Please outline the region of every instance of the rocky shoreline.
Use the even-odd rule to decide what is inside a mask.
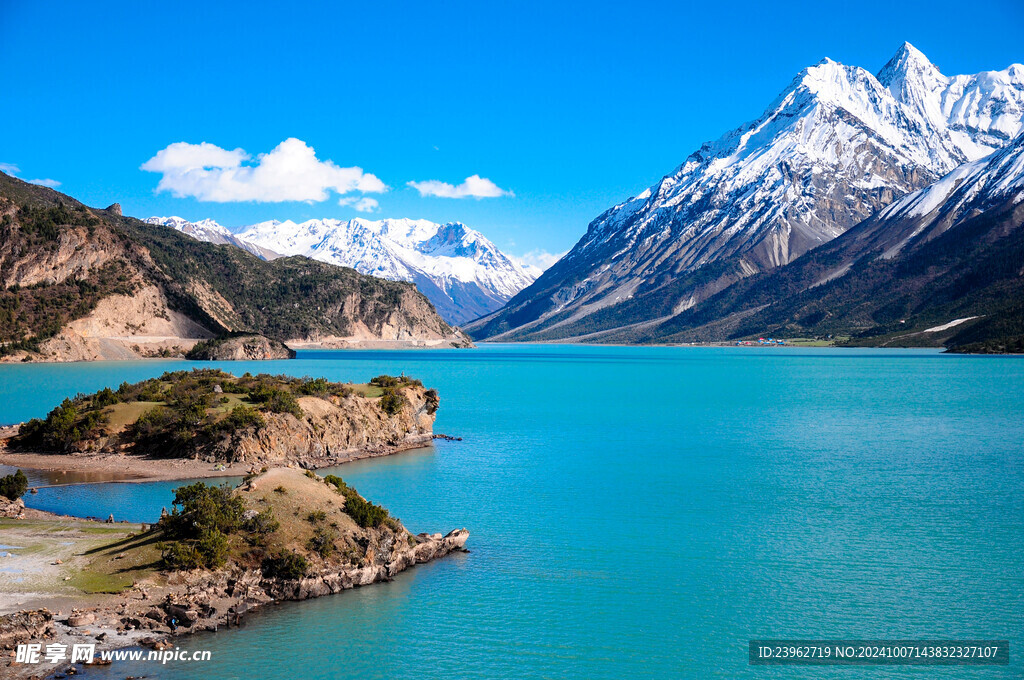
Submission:
[[[105,477],[101,481],[113,481],[129,483],[242,476],[253,471],[253,464],[240,462],[217,465],[203,460],[161,458],[128,454],[105,453],[55,454],[27,452],[12,452],[3,448],[2,435],[0,435],[0,464],[23,469],[68,474],[74,478],[78,473]],[[435,439],[450,439],[444,436],[425,434],[410,436],[398,443],[354,449],[322,456],[307,456],[269,464],[270,469],[277,466],[286,467],[292,465],[311,470],[334,467],[353,461],[385,456],[427,447]],[[449,438],[456,441],[462,438]]]
[[[175,574],[165,588],[134,587],[119,601],[104,605],[75,609],[66,616],[46,610],[23,611],[0,617],[0,649],[12,650],[21,642],[40,642],[44,644],[96,644],[96,660],[102,651],[141,645],[159,650],[171,648],[174,637],[239,625],[245,616],[267,604],[310,599],[338,593],[353,588],[391,580],[403,570],[458,552],[464,552],[469,531],[458,528],[446,534],[418,534],[415,546],[400,546],[391,560],[385,563],[339,570],[326,570],[308,577],[292,581],[266,577],[258,570],[227,569],[215,572],[190,572]],[[4,676],[14,678],[48,677],[67,673],[72,664],[17,664],[8,656]]]

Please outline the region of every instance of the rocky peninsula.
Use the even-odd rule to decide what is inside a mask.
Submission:
[[[155,525],[115,525],[58,517],[30,510],[20,519],[0,519],[5,534],[24,548],[24,556],[12,558],[32,560],[40,551],[44,555],[32,583],[20,585],[38,592],[27,593],[5,583],[0,608],[0,648],[9,650],[21,642],[96,644],[98,651],[140,645],[161,649],[172,646],[168,638],[236,625],[250,612],[269,603],[318,597],[386,580],[412,566],[463,550],[469,533],[461,529],[442,534],[412,534],[383,508],[366,500],[336,476],[321,477],[295,468],[274,468],[251,476],[234,490],[199,483],[177,489],[174,510]],[[0,663],[4,677],[22,678],[68,671],[67,665],[17,664],[7,656]],[[17,607],[22,600],[31,601],[33,608]]]

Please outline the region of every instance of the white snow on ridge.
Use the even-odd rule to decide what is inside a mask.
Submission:
[[[282,255],[300,255],[353,269],[372,276],[415,283],[448,322],[462,323],[498,309],[509,299],[536,279],[542,272],[535,267],[514,261],[480,233],[459,222],[439,224],[427,220],[399,219],[370,220],[358,218],[350,220],[314,219],[299,223],[273,220],[243,227],[235,234],[210,219],[192,223],[177,217],[150,218],[147,222],[169,226],[201,240],[217,243],[231,242],[252,252],[251,248]]]
[[[238,247],[264,260],[271,260],[281,256],[280,252],[265,248],[239,238],[229,230],[212,219],[204,219],[197,222],[192,222],[176,216],[168,217],[151,217],[143,221],[150,224],[169,227],[193,237],[198,240],[215,244],[226,244]]]
[[[916,167],[938,178],[968,162],[985,157],[1024,131],[1024,66],[1014,64],[1006,69],[962,76],[945,77],[921,52],[906,42],[876,76],[860,67],[845,66],[828,58],[802,71],[758,119],[703,145],[672,173],[636,197],[614,207],[597,218],[569,256],[578,260],[582,252],[617,239],[616,253],[634,252],[650,234],[663,234],[665,239],[703,239],[684,264],[692,269],[715,259],[719,252],[733,253],[762,238],[764,228],[774,224],[805,231],[809,240],[834,238],[852,224],[833,226],[816,215],[818,198],[830,187],[848,187],[850,203],[874,200],[883,188],[900,195],[918,188],[920,180],[907,171]],[[819,178],[818,188],[800,183],[800,177]],[[673,233],[668,226],[686,224],[686,230]]]
[[[476,283],[507,299],[531,283],[536,277],[533,272],[515,263],[480,233],[458,222],[438,224],[425,220],[401,219],[368,220],[357,218],[350,220],[317,219],[297,224],[290,222],[264,222],[244,228],[239,234],[240,238],[286,254],[298,254],[353,268],[365,273],[395,280],[414,280],[416,273],[425,274],[443,289],[448,290],[457,283]]]
[[[940,209],[945,212],[957,211],[976,199],[983,199],[990,204],[1013,198],[1020,201],[1020,193],[1024,191],[1024,132],[1009,145],[984,158],[963,164],[924,189],[909,194],[882,211],[878,216],[888,219],[896,217],[909,218],[924,217]]]

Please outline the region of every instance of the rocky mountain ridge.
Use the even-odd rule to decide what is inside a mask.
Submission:
[[[964,164],[926,188],[907,195],[839,237],[783,267],[744,279],[696,306],[660,324],[608,333],[606,341],[655,342],[685,342],[769,335],[777,337],[814,337],[846,335],[848,344],[899,346],[946,346],[958,351],[1024,351],[1024,137],[1022,133],[1008,146],[983,159]]]
[[[232,332],[255,332],[290,344],[348,346],[374,342],[394,346],[467,346],[466,337],[439,318],[429,301],[411,285],[369,277],[349,269],[303,258],[285,257],[266,262],[238,248],[203,243],[170,229],[159,229],[114,211],[89,208],[68,196],[0,173],[0,355],[8,360],[56,360],[132,359],[141,356],[180,356],[197,341]]]

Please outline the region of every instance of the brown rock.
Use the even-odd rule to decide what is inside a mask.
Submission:
[[[87,612],[83,613],[72,614],[68,619],[67,624],[72,627],[78,627],[87,625],[93,623],[95,620],[95,615],[91,612]]]

